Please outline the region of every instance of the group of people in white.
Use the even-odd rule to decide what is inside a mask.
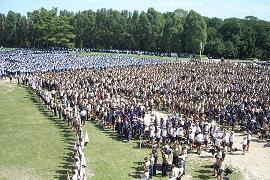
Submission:
[[[149,127],[149,138],[152,149],[149,157],[145,157],[143,165],[143,170],[142,179],[148,179],[151,177],[156,175],[157,167],[161,166],[160,170],[163,176],[167,176],[169,169],[168,167],[171,166],[170,176],[172,180],[176,179],[178,180],[184,177],[186,173],[186,163],[188,151],[196,151],[199,156],[203,150],[207,153],[211,153],[215,160],[213,167],[213,175],[217,177],[217,179],[221,180],[226,169],[225,164],[225,158],[226,154],[231,154],[237,151],[242,151],[243,156],[247,151],[248,153],[251,140],[251,131],[244,132],[243,140],[240,145],[235,142],[235,132],[221,127],[213,120],[211,122],[203,121],[189,121],[184,121],[183,115],[177,115],[170,115],[164,122],[164,118],[152,118]],[[161,152],[162,156],[162,160],[158,163],[158,152]],[[169,157],[173,157],[171,162]]]

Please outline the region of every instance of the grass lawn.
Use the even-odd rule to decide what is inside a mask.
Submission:
[[[17,179],[31,179],[35,180],[44,179],[65,179],[67,170],[70,170],[72,163],[70,158],[74,140],[74,137],[67,126],[56,118],[52,117],[51,113],[47,112],[37,101],[36,97],[32,92],[25,89],[25,88],[14,85],[7,84],[7,82],[0,81],[0,142],[1,146],[0,151],[0,179],[8,179],[12,180]]]
[[[1,48],[0,46],[0,51],[9,50],[10,51],[14,51],[18,49],[19,48]]]
[[[190,59],[188,58],[181,58],[177,57],[179,58],[173,57],[162,57],[158,56],[144,55],[130,54],[126,54],[120,53],[122,54],[119,54],[121,56],[131,57],[140,58],[148,58],[153,59],[168,60],[173,62],[176,61],[187,61]],[[77,52],[71,51],[71,54],[77,54],[81,56],[91,56],[106,55],[119,55],[117,53],[111,53],[95,52]]]

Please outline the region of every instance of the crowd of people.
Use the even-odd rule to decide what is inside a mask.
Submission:
[[[73,69],[94,68],[103,68],[121,66],[123,67],[133,65],[158,64],[162,63],[166,63],[168,62],[163,60],[152,58],[138,58],[125,56],[121,56],[117,54],[108,55],[88,56],[80,56],[75,53],[70,53],[67,51],[41,51],[21,50],[16,51],[0,51],[0,77],[5,75],[12,74],[14,75],[20,73],[46,72],[49,71],[61,71]]]
[[[184,175],[188,149],[194,149],[200,154],[202,150],[210,150],[217,160],[213,167],[215,176],[220,180],[225,169],[224,160],[226,151],[231,152],[236,150],[234,144],[235,139],[234,130],[239,126],[241,130],[246,132],[243,141],[243,153],[248,150],[252,134],[258,134],[262,138],[269,137],[270,115],[270,72],[268,68],[262,67],[257,67],[241,64],[221,62],[177,62],[163,61],[156,59],[145,59],[133,58],[115,55],[109,56],[77,57],[62,53],[28,53],[11,55],[4,62],[4,73],[16,72],[20,81],[27,84],[40,95],[48,107],[54,111],[55,115],[59,114],[68,124],[73,126],[81,139],[78,144],[83,144],[81,129],[86,120],[98,119],[103,127],[115,130],[118,136],[128,141],[134,138],[142,140],[149,140],[149,144],[152,148],[150,157],[145,157],[143,180],[156,175],[158,160],[158,151],[162,153],[161,170],[163,176],[167,176],[172,164],[172,179],[180,179]],[[153,115],[149,123],[145,117],[145,113],[151,113],[156,111],[163,111],[171,114],[166,118],[160,118]],[[170,165],[168,156],[173,155],[173,160]],[[6,57],[8,53],[2,53],[0,56]]]

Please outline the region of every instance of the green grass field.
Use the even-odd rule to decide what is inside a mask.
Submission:
[[[74,137],[67,126],[59,120],[51,116],[37,101],[36,96],[22,87],[18,87],[14,85],[4,84],[0,81],[0,140],[1,147],[0,150],[0,179],[31,179],[35,180],[40,179],[65,179],[67,170],[71,168],[72,162],[70,158],[74,140]]]
[[[70,171],[73,161],[70,157],[72,156],[72,150],[75,139],[74,133],[60,120],[56,118],[42,106],[33,92],[24,87],[9,84],[7,81],[3,82],[0,81],[0,97],[1,101],[0,106],[0,142],[1,146],[0,151],[0,179],[39,179],[65,179],[67,171]],[[104,130],[95,122],[87,122],[83,129],[88,131],[90,141],[85,149],[85,153],[87,160],[87,174],[89,179],[100,180],[123,180],[140,178],[140,168],[144,157],[149,155],[150,151],[147,147],[140,149],[138,141],[134,140],[127,143],[117,138],[115,133],[109,130]],[[198,158],[196,154],[190,154],[187,165],[187,174],[195,179],[216,179],[211,176],[213,170],[208,166],[213,162],[211,158],[202,156]],[[241,174],[236,172],[229,176],[229,179],[241,179]],[[169,179],[167,178],[161,178],[161,172],[159,171],[157,177],[152,179]]]
[[[156,59],[164,60],[168,60],[173,62],[176,61],[188,61],[189,59],[190,58],[169,57],[162,57],[158,56],[144,55],[130,54],[126,54],[122,53],[120,54],[118,55],[123,56],[128,57],[143,58]],[[77,52],[71,51],[71,54],[76,54],[80,56],[90,56],[107,55],[117,55],[119,54],[115,53],[111,53],[95,52]]]

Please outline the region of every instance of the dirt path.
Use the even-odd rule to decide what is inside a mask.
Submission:
[[[252,138],[252,143],[251,141],[249,152],[245,153],[245,155],[242,155],[242,151],[238,151],[231,154],[227,154],[226,157],[225,163],[239,170],[243,175],[244,180],[270,180],[270,144],[268,144],[264,141],[259,140],[259,139],[254,136]],[[239,149],[242,147],[241,143],[243,140],[243,134],[239,133],[235,133],[235,147]],[[165,118],[170,114],[161,113],[163,112],[153,111],[152,115],[153,114],[159,118]],[[155,117],[150,114],[146,114],[145,121],[148,126],[150,123],[150,119]],[[209,153],[203,152],[205,153],[202,154],[209,155],[211,154]],[[213,158],[209,158],[209,160],[213,160]]]
[[[236,152],[231,155],[227,155],[226,159],[227,163],[237,168],[243,173],[246,180],[270,180],[270,144],[268,144],[264,141],[262,141],[255,137],[253,137],[250,146],[249,152],[245,153],[243,156],[241,151]],[[243,140],[243,134],[237,133],[236,134],[236,138],[235,147],[240,148],[241,148],[241,143]]]

